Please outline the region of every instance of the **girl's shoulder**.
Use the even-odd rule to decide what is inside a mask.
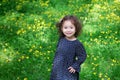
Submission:
[[[83,46],[83,43],[79,40],[77,38],[76,42],[76,46]]]
[[[58,40],[59,43],[62,39],[63,41],[63,37],[60,37]]]
[[[58,40],[58,44],[62,41],[63,37],[60,37]]]

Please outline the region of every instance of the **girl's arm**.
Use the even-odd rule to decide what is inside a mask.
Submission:
[[[83,47],[82,43],[78,44],[77,45],[76,50],[76,54],[75,52],[77,59],[73,65],[70,67],[73,67],[78,73],[80,70],[80,66],[85,60],[87,56],[84,46]]]

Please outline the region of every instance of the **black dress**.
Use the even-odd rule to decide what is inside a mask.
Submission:
[[[86,52],[81,42],[77,39],[73,41],[68,40],[65,38],[61,38],[58,43],[57,49],[55,55],[54,59],[51,73],[50,80],[79,80],[80,65],[85,61],[87,54],[86,56]],[[70,66],[74,68],[76,71],[75,73],[70,73],[68,69],[69,66],[70,68]]]

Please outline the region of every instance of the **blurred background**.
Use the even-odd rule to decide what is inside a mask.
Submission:
[[[66,15],[75,15],[80,19],[82,20],[84,26],[83,29],[83,33],[78,38],[83,44],[85,48],[88,55],[86,61],[82,65],[82,69],[80,73],[80,76],[81,80],[120,80],[120,0],[1,0],[0,3],[0,80],[49,80],[53,60],[55,52],[58,39],[58,35],[57,30],[55,26],[56,22]]]

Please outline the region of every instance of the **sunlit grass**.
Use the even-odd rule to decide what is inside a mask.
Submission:
[[[56,22],[60,20],[64,15],[71,14],[77,15],[79,19],[83,20],[84,26],[82,35],[77,38],[84,44],[88,56],[85,62],[82,66],[82,69],[80,75],[81,80],[119,80],[120,78],[120,69],[119,71],[120,63],[120,58],[119,60],[120,54],[119,48],[120,46],[120,40],[119,35],[120,37],[119,26],[120,21],[119,12],[119,0],[109,1],[98,0],[86,1],[81,1],[77,0],[73,1],[72,0],[66,1],[64,3],[61,1],[50,0],[44,1],[39,0],[37,1],[31,0],[33,1],[25,0],[19,0],[13,5],[12,5],[14,1],[10,1],[4,0],[0,3],[0,37],[0,72],[1,70],[0,76],[1,74],[0,80],[49,80],[51,70],[57,43],[58,39],[57,30],[55,26]]]

